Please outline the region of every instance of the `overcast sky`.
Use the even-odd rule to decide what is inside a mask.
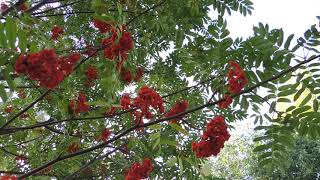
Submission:
[[[251,35],[253,33],[252,29],[253,25],[257,25],[259,21],[263,23],[268,23],[271,28],[282,28],[287,36],[291,34],[295,34],[301,37],[305,31],[313,24],[319,24],[319,22],[315,16],[320,16],[320,0],[256,0],[252,0],[254,4],[254,10],[251,16],[244,17],[238,13],[233,13],[231,17],[228,18],[228,28],[230,31],[232,37],[247,36]]]

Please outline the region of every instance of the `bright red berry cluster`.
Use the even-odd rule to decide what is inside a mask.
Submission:
[[[104,56],[109,59],[112,60],[116,58],[117,57],[121,57],[121,62],[120,64],[128,58],[128,54],[131,49],[133,49],[133,43],[130,32],[128,32],[126,31],[124,25],[121,29],[121,33],[120,34],[121,36],[117,42],[118,36],[117,31],[114,29],[111,30],[112,34],[111,37],[107,38],[102,40],[102,45],[105,47],[104,52]]]
[[[15,176],[9,175],[3,175],[5,176],[0,176],[0,180],[16,180],[19,179]]]
[[[27,74],[30,79],[40,81],[40,86],[45,87],[51,89],[55,88],[61,82],[62,82],[65,77],[71,73],[76,62],[80,60],[81,56],[77,53],[73,54],[68,57],[59,57],[56,53],[54,49],[46,49],[36,53],[31,53],[27,55],[21,54],[18,58],[15,65],[15,71],[19,74]]]
[[[231,96],[227,94],[225,95],[224,96],[224,100],[219,102],[218,105],[219,108],[224,109],[228,107],[232,102],[233,100]]]
[[[61,37],[64,33],[64,32],[63,28],[57,25],[56,25],[52,28],[51,32],[52,34],[51,38],[54,40],[57,40],[60,35]]]
[[[97,69],[93,66],[89,66],[85,71],[85,74],[87,78],[87,82],[86,83],[89,87],[93,85],[94,84],[93,81],[97,79],[98,79],[98,73]]]
[[[192,150],[195,154],[197,158],[201,158],[208,157],[213,156],[211,155],[217,156],[220,151],[224,146],[224,142],[228,140],[230,136],[227,129],[227,125],[223,117],[221,116],[217,116],[208,123],[206,128],[202,136],[201,141],[197,142],[192,142]]]
[[[120,71],[120,78],[122,82],[127,83],[131,83],[133,79],[132,73],[131,73],[130,69],[125,69],[127,68],[122,67]]]
[[[126,93],[124,93],[121,98],[120,100],[120,104],[123,110],[128,110],[130,108],[131,104],[130,94]]]
[[[90,108],[90,107],[87,103],[86,99],[86,95],[83,93],[79,93],[77,100],[78,101],[72,100],[70,100],[69,105],[69,112],[72,114],[76,113],[89,112]]]
[[[130,95],[126,93],[124,94],[123,95],[120,101],[123,110],[126,110],[130,108],[137,108],[136,110],[132,112],[132,114],[135,118],[135,124],[138,125],[142,125],[143,123],[143,118],[150,119],[154,116],[153,115],[150,108],[154,108],[152,109],[157,110],[161,113],[165,112],[164,111],[163,101],[161,96],[155,91],[153,89],[146,86],[143,86],[138,92],[138,96],[131,103]]]
[[[152,164],[150,159],[146,158],[145,157],[142,164],[138,163],[133,163],[127,174],[125,178],[125,180],[138,180],[145,179],[149,177],[151,172],[152,172],[154,168]]]
[[[112,29],[112,25],[110,23],[103,21],[105,20],[96,19],[98,18],[93,18],[93,23],[94,27],[96,27],[101,33],[105,33],[110,31]]]
[[[105,128],[101,133],[99,138],[97,139],[105,142],[106,142],[110,136],[111,135],[111,131],[107,128]]]
[[[184,101],[177,102],[174,107],[171,108],[168,113],[165,114],[165,117],[168,117],[173,116],[180,113],[185,112],[189,105],[188,101],[184,100]],[[170,121],[170,123],[177,123],[179,119],[182,119],[183,117],[183,115],[178,117],[177,118]]]
[[[241,91],[248,82],[244,71],[242,69],[239,64],[234,61],[229,61],[229,65],[228,78],[229,86],[228,88],[230,93],[236,94],[241,92]]]
[[[141,79],[144,73],[144,72],[143,68],[139,67],[138,67],[136,71],[136,75],[134,77],[132,74],[130,70],[123,67],[121,67],[120,72],[120,79],[125,83],[130,83],[134,80],[135,82],[139,82]]]

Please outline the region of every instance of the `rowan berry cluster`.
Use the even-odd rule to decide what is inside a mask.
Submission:
[[[206,125],[206,129],[203,133],[201,140],[198,142],[192,142],[192,150],[195,154],[197,158],[201,158],[208,157],[213,156],[211,155],[217,156],[220,151],[224,146],[224,142],[228,140],[230,136],[227,129],[227,125],[223,117],[222,116],[218,116],[214,118]]]
[[[98,73],[97,69],[93,66],[88,66],[86,70],[85,69],[85,74],[87,79],[86,80],[86,84],[89,88],[90,87],[94,85],[94,82],[97,78],[98,80]]]
[[[132,81],[139,82],[141,79],[144,73],[144,72],[143,68],[139,67],[138,67],[136,71],[136,75],[134,77],[131,71],[129,70],[131,69],[127,69],[123,67],[121,67],[120,72],[120,79],[125,83],[131,83]]]
[[[142,164],[138,163],[133,163],[130,169],[129,169],[125,178],[125,180],[138,180],[145,179],[149,177],[151,172],[152,172],[154,168],[152,164],[150,159],[146,158],[145,157]]]
[[[103,20],[101,20],[97,18],[93,18],[93,23],[94,27],[96,27],[101,33],[105,33],[109,32],[112,28],[112,27],[111,23],[109,23]]]
[[[15,176],[9,175],[3,175],[5,176],[0,176],[0,180],[16,180],[19,179]]]
[[[244,71],[242,69],[239,64],[234,61],[229,61],[228,81],[228,89],[230,93],[236,94],[241,92],[241,91],[248,82]]]
[[[99,140],[106,142],[110,136],[111,135],[111,131],[107,128],[105,128],[101,133],[98,139]]]
[[[183,112],[186,111],[189,105],[188,101],[184,100],[184,101],[177,102],[169,111],[169,112],[166,113],[165,116],[166,117],[174,116],[175,115]],[[179,120],[183,118],[183,115],[180,116],[170,121],[170,123],[177,123],[178,121]]]
[[[72,114],[76,113],[76,114],[84,112],[89,112],[90,108],[90,107],[87,103],[86,99],[86,95],[83,93],[79,93],[79,94],[76,101],[74,100],[70,100],[69,105],[69,112]]]
[[[231,96],[229,94],[230,92],[232,94],[236,94],[241,92],[241,91],[248,82],[244,71],[242,69],[239,64],[234,61],[229,61],[228,81],[228,88],[229,92],[227,95],[226,93],[224,96],[224,100],[219,102],[218,105],[219,108],[224,109],[228,107],[232,102],[233,101]]]
[[[135,124],[138,125],[142,125],[143,123],[143,118],[150,119],[153,117],[151,110],[152,107],[154,110],[158,110],[161,113],[165,112],[164,111],[163,101],[160,95],[155,91],[151,88],[146,86],[143,86],[138,92],[138,96],[131,103],[130,95],[126,93],[124,94],[123,95],[120,101],[123,110],[126,110],[130,108],[136,108],[136,110],[132,112],[132,114],[135,118],[134,119]]]
[[[81,56],[77,53],[72,54],[67,57],[59,57],[56,53],[54,49],[45,49],[39,52],[27,54],[21,54],[18,58],[15,65],[15,71],[19,74],[23,74],[27,75],[30,79],[40,81],[40,86],[52,89],[58,86],[63,80],[67,76],[71,73],[76,62],[80,60]]]
[[[56,25],[52,28],[51,33],[52,33],[51,37],[53,40],[57,40],[58,38],[59,37],[63,35],[64,33],[64,32],[63,28],[57,25]]]

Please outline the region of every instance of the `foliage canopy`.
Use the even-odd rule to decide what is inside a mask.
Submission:
[[[255,130],[263,130],[263,135],[253,140],[261,143],[254,150],[259,156],[259,166],[278,166],[287,161],[287,153],[294,145],[293,134],[316,138],[320,136],[320,126],[319,101],[317,97],[320,92],[319,56],[320,32],[314,24],[294,43],[292,34],[287,37],[281,29],[270,29],[267,24],[259,24],[253,28],[253,34],[248,38],[231,38],[224,15],[239,12],[244,16],[251,15],[253,4],[248,0],[174,0],[139,1],[133,0],[77,0],[55,1],[20,0],[10,2],[7,9],[3,10],[0,25],[0,66],[1,70],[0,93],[2,101],[0,119],[0,173],[17,175],[21,178],[35,179],[39,178],[100,178],[123,179],[132,164],[150,158],[154,167],[150,175],[150,179],[188,179],[211,178],[199,170],[205,160],[195,156],[191,148],[192,142],[199,141],[208,121],[220,114],[228,122],[248,119],[248,109],[254,110],[251,117],[261,124]],[[16,63],[21,54],[25,54],[25,58],[31,58],[45,49],[54,49],[60,59],[66,60],[73,53],[81,53],[81,59],[71,66],[70,74],[62,69],[63,79],[53,88],[43,87],[40,82],[29,75],[16,74]],[[121,100],[125,93],[130,93],[131,98],[139,96],[139,89],[145,86],[152,87],[164,100],[164,112],[168,112],[177,102],[187,100],[189,108],[166,117],[164,113],[155,114],[155,105],[152,119],[142,123],[135,123],[131,114],[133,109],[121,110]],[[243,91],[231,95],[233,101],[230,107],[222,109],[217,106],[228,92],[227,81],[229,60],[235,60],[245,72],[248,83]],[[141,81],[127,83],[119,67],[138,75],[140,67],[145,70]],[[101,41],[115,34],[114,42],[127,42],[126,47],[115,47],[110,54],[106,55],[106,50],[111,42]],[[106,22],[114,28],[115,33],[101,33],[94,23],[94,19]],[[310,56],[300,57],[294,53],[302,49],[308,50]],[[129,40],[121,37],[129,31],[133,42],[133,48],[128,44]],[[283,112],[276,109],[279,103],[286,103],[287,107]],[[294,104],[302,94],[307,92],[306,98],[297,105]],[[95,67],[98,77],[93,71],[88,72],[88,67]],[[84,93],[86,98],[79,100],[78,93]],[[168,121],[179,118],[178,123],[167,123]],[[209,11],[214,11],[215,17],[208,17]],[[88,75],[92,78],[93,84],[87,83]],[[52,33],[61,33],[56,38],[52,38]],[[107,60],[112,55],[116,56],[117,60]],[[31,70],[46,74],[36,67]],[[25,10],[20,6],[25,3],[29,7]],[[269,112],[264,112],[266,105],[271,108]],[[112,107],[116,108],[116,112],[108,113]],[[52,30],[54,26],[63,28],[63,36],[58,27]],[[21,63],[30,67],[22,57]],[[70,106],[72,99],[77,105]]]

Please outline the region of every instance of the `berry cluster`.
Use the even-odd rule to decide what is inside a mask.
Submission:
[[[149,177],[151,172],[152,172],[154,168],[152,164],[150,159],[146,158],[145,157],[142,164],[138,163],[133,163],[131,167],[128,171],[127,176],[126,174],[125,180],[138,180],[145,179]]]
[[[150,119],[154,116],[153,115],[150,108],[157,110],[161,113],[165,112],[164,111],[163,101],[161,96],[155,91],[153,89],[146,86],[143,86],[138,92],[138,96],[131,103],[130,96],[130,95],[126,93],[124,94],[123,95],[120,101],[123,110],[126,110],[130,108],[137,108],[136,110],[132,112],[132,114],[135,118],[135,124],[138,125],[142,125],[143,123],[143,118]]]
[[[98,79],[98,73],[96,68],[92,66],[90,66],[85,70],[85,74],[87,78],[86,84],[89,88],[90,87],[95,83],[93,81],[97,79]]]
[[[101,33],[105,33],[110,31],[112,27],[113,26],[109,23],[99,19],[95,18],[93,18],[93,23],[94,27],[96,27]]]
[[[116,58],[117,57],[121,57],[120,64],[122,64],[128,57],[128,53],[133,47],[133,43],[130,32],[127,32],[125,27],[123,26],[120,31],[122,31],[120,33],[121,37],[119,38],[116,30],[114,29],[111,30],[112,35],[108,38],[102,40],[102,44],[104,48],[105,46],[104,52],[104,56],[109,59],[112,60]]]
[[[219,108],[224,109],[228,107],[232,102],[233,100],[231,96],[227,94],[225,95],[224,96],[224,100],[219,102],[218,105]]]
[[[27,55],[21,54],[18,58],[15,65],[15,71],[19,74],[26,74],[30,79],[40,81],[40,86],[52,89],[58,86],[60,82],[62,82],[65,77],[71,73],[76,62],[80,60],[81,56],[77,53],[73,54],[68,57],[59,57],[56,53],[54,49],[45,49],[41,51],[36,53],[31,53]]]
[[[98,139],[99,140],[106,142],[110,136],[111,135],[111,131],[107,128],[105,128],[101,133]]]
[[[248,82],[245,74],[239,64],[238,64],[234,61],[229,61],[228,81],[228,87],[229,93],[224,95],[224,99],[218,103],[218,107],[222,109],[224,109],[228,107],[232,102],[233,100],[231,96],[228,94],[231,93],[236,94],[241,92],[241,91],[247,83]]]
[[[244,71],[242,69],[239,64],[238,64],[234,61],[230,61],[229,64],[228,79],[229,85],[228,89],[230,93],[236,94],[241,92],[241,91],[248,82]]]
[[[125,83],[130,83],[134,80],[135,82],[139,82],[141,79],[144,73],[144,72],[143,68],[139,67],[138,67],[136,71],[136,75],[134,77],[132,74],[130,70],[128,69],[123,68],[125,67],[121,67],[120,72],[120,79]]]
[[[173,116],[180,113],[185,112],[189,105],[188,101],[184,100],[185,101],[177,102],[175,105],[175,106],[170,109],[168,113],[165,114],[165,117],[168,117]],[[170,123],[177,123],[179,119],[182,119],[183,117],[183,115],[182,115],[178,117],[177,118],[170,121]]]
[[[54,40],[57,40],[59,36],[62,36],[64,32],[64,31],[60,26],[56,25],[52,28],[52,31],[51,29],[52,34],[51,38]]]
[[[75,100],[70,100],[69,105],[69,112],[72,114],[76,113],[76,114],[84,112],[89,112],[90,108],[91,107],[87,104],[86,99],[86,95],[83,93],[79,93],[76,103]]]
[[[15,176],[9,175],[3,175],[5,176],[0,176],[0,180],[16,180],[19,179]]]
[[[206,128],[203,134],[200,142],[192,142],[192,150],[195,154],[197,158],[201,158],[208,157],[213,156],[211,155],[217,156],[220,151],[224,146],[224,142],[228,140],[230,136],[227,129],[227,125],[223,117],[221,116],[217,116],[208,123]]]
[[[124,93],[121,98],[120,100],[120,104],[123,110],[128,110],[130,108],[131,104],[130,94],[126,93]]]

